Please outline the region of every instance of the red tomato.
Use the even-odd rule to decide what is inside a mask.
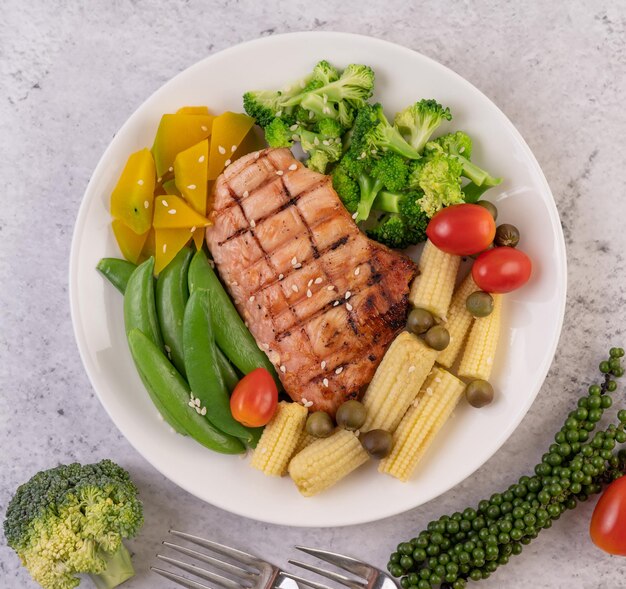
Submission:
[[[240,380],[233,391],[230,401],[230,408],[234,419],[248,427],[257,427],[266,425],[275,413],[278,401],[278,394],[277,387],[270,373],[265,368],[257,368]]]
[[[523,252],[511,247],[497,247],[482,253],[478,256],[472,268],[472,276],[477,285],[485,292],[494,293],[506,293],[518,289],[526,283],[531,275],[532,265],[530,258]]]
[[[426,229],[426,233],[431,242],[438,248],[450,254],[459,255],[472,255],[484,250],[491,244],[495,236],[496,228],[495,222],[492,216],[486,208],[473,204],[459,204],[442,209],[432,217]]]
[[[626,556],[626,475],[609,484],[597,503],[592,516],[590,527],[590,536],[595,545],[604,551],[612,554]]]

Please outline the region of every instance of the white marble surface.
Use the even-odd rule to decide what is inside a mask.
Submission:
[[[191,530],[249,549],[283,566],[295,554],[291,546],[301,543],[345,551],[383,567],[393,546],[423,527],[429,519],[479,501],[532,467],[588,379],[595,376],[597,362],[610,343],[624,345],[625,265],[623,146],[626,124],[623,102],[626,91],[626,4],[619,2],[408,2],[364,3],[357,0],[273,2],[235,1],[101,1],[81,2],[3,0],[0,42],[0,167],[4,205],[0,218],[0,432],[1,436],[0,509],[2,513],[14,488],[38,470],[72,460],[87,462],[110,456],[130,470],[141,491],[147,522],[139,538],[131,543],[138,574],[127,589],[170,587],[147,571],[169,527]],[[451,67],[489,95],[515,123],[537,156],[555,195],[566,237],[569,262],[569,293],[564,329],[552,369],[534,406],[510,440],[485,466],[453,491],[407,514],[369,525],[336,529],[288,529],[241,519],[198,501],[163,478],[132,449],[104,413],[87,380],[74,343],[69,314],[67,272],[72,227],[89,176],[112,136],[140,102],[169,78],[206,55],[248,39],[282,32],[313,29],[359,32],[405,44]],[[587,534],[591,503],[567,515],[480,587],[589,589],[626,587],[625,561],[594,550]],[[4,542],[0,547],[0,586],[12,589],[35,586]]]

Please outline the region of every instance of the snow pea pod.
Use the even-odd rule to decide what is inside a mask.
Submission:
[[[185,377],[185,368],[183,356],[183,320],[186,304],[189,297],[187,274],[192,255],[192,250],[186,247],[180,250],[173,259],[161,272],[156,281],[156,293],[155,297],[157,315],[165,347],[172,362],[178,371]]]
[[[183,330],[184,358],[188,381],[193,393],[207,409],[207,417],[214,426],[227,433],[249,442],[252,438],[250,432],[240,423],[233,418],[230,408],[230,399],[217,359],[217,347],[214,337],[213,302],[207,290],[197,289],[190,296],[184,315]]]
[[[114,286],[123,294],[124,294],[128,281],[133,272],[136,268],[136,265],[124,259],[110,258],[102,258],[97,264],[96,269]]]
[[[124,318],[127,335],[132,329],[138,328],[160,349],[164,348],[159,327],[155,304],[153,271],[154,267],[154,257],[150,258],[138,266],[129,278],[124,295]]]
[[[205,409],[190,407],[191,392],[187,383],[162,352],[151,340],[137,328],[129,330],[128,339],[132,356],[152,396],[160,400],[164,418],[170,418],[182,426],[188,435],[204,446],[214,451],[226,454],[236,454],[244,452],[245,448],[241,441],[234,437],[224,433],[217,429],[201,414]]]
[[[242,372],[246,374],[257,368],[262,367],[269,371],[279,387],[281,386],[273,366],[266,355],[259,348],[253,337],[247,328],[211,266],[204,252],[200,250],[194,255],[189,268],[189,290],[191,294],[197,289],[206,289],[213,304],[212,309],[215,338],[218,345],[232,363]]]

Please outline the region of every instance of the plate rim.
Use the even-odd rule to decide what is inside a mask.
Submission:
[[[394,42],[367,35],[336,31],[298,31],[256,38],[228,47],[204,57],[181,71],[160,86],[140,103],[118,130],[105,149],[91,175],[81,199],[72,234],[69,262],[69,297],[72,328],[83,367],[90,383],[100,403],[115,426],[137,453],[151,465],[157,472],[202,501],[238,516],[271,524],[305,528],[350,526],[380,521],[417,508],[450,491],[476,472],[499,451],[524,419],[542,387],[553,360],[562,331],[567,298],[568,277],[565,240],[555,199],[539,163],[518,129],[496,103],[472,83],[449,67],[413,49]],[[442,69],[459,83],[466,86],[489,102],[498,116],[525,153],[543,189],[550,198],[546,203],[550,222],[554,230],[560,276],[558,283],[564,291],[559,301],[555,332],[542,364],[536,371],[540,377],[535,392],[527,397],[516,418],[498,436],[495,450],[478,464],[458,469],[455,476],[445,490],[426,494],[420,502],[408,508],[403,507],[386,509],[384,513],[369,517],[352,517],[348,514],[338,521],[321,526],[315,522],[294,522],[284,518],[253,514],[253,510],[234,508],[220,500],[207,500],[176,477],[165,475],[153,460],[141,451],[133,438],[121,429],[111,413],[110,407],[96,386],[95,369],[88,354],[87,338],[79,313],[77,276],[79,253],[79,243],[83,233],[90,196],[103,173],[117,137],[140,115],[146,104],[176,82],[178,78],[200,68],[208,61],[218,56],[245,51],[250,47],[274,43],[278,40],[304,37],[323,37],[348,40],[355,39],[401,51],[423,60],[436,68]]]

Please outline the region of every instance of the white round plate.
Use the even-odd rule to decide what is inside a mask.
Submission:
[[[133,446],[158,470],[181,487],[208,502],[236,514],[276,524],[304,526],[340,526],[372,521],[409,510],[447,491],[474,472],[501,447],[525,415],[540,388],[552,360],[561,329],[566,293],[566,259],[561,227],[551,192],[534,156],[511,122],[487,97],[453,71],[409,49],[376,39],[346,33],[293,33],[252,41],[215,54],[190,67],[155,92],[125,123],[106,150],[89,183],[76,222],[70,261],[70,287],[72,318],[80,354],[92,384],[108,414]],[[499,221],[515,223],[522,233],[521,246],[534,261],[533,279],[522,289],[506,296],[502,333],[492,380],[498,395],[493,405],[476,411],[462,401],[408,484],[377,473],[374,462],[365,466],[319,497],[302,498],[289,478],[270,478],[249,467],[247,460],[213,453],[191,440],[175,434],[159,418],[137,374],[128,350],[123,325],[122,296],[94,270],[99,258],[120,255],[110,228],[109,196],[130,152],[151,145],[161,115],[185,105],[207,104],[212,111],[242,110],[242,94],[248,89],[277,88],[306,74],[322,57],[341,67],[353,62],[371,65],[376,73],[376,95],[390,115],[420,98],[434,98],[451,109],[454,119],[445,128],[466,130],[474,140],[474,160],[505,181],[487,194],[500,210]]]

